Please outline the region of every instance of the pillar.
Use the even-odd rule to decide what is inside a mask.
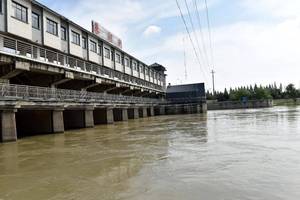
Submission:
[[[201,111],[203,113],[207,113],[207,103],[202,103],[201,108],[202,108]]]
[[[197,113],[201,113],[201,105],[200,105],[195,106],[197,107]]]
[[[113,124],[114,122],[113,108],[107,108],[106,110],[106,114],[107,124]]]
[[[154,107],[152,107],[154,106],[150,107],[150,116],[154,116],[155,115],[154,112]]]
[[[159,114],[161,115],[165,115],[166,113],[166,107],[164,106],[160,106],[159,109]]]
[[[124,121],[128,121],[128,108],[122,108],[122,120]]]
[[[53,110],[52,113],[52,121],[53,133],[63,133],[64,131],[64,124],[63,113],[63,109],[59,110]]]
[[[139,108],[133,108],[134,115],[134,119],[138,119],[139,117]]]
[[[16,110],[14,109],[10,110],[3,110],[1,113],[1,130],[2,136],[1,138],[2,142],[6,142],[17,141],[17,134],[16,123],[15,114]]]
[[[93,109],[86,109],[85,112],[85,126],[86,128],[90,128],[94,127],[94,122]]]
[[[144,106],[142,109],[142,114],[143,118],[144,118],[148,117],[147,110],[146,106],[145,108]]]

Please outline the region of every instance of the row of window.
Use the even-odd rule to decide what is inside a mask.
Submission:
[[[13,17],[23,22],[28,23],[28,9],[24,6],[18,3],[13,1],[12,3]],[[51,34],[58,36],[58,23],[48,18],[46,20],[46,31]],[[121,55],[119,54],[114,55],[112,51],[108,48],[104,47],[104,57],[108,59],[114,60],[115,59],[117,63],[122,64],[122,62]],[[34,12],[32,12],[32,27],[38,29],[40,29],[40,15]],[[71,42],[76,45],[81,46],[81,38],[80,34],[72,30],[71,35]],[[90,40],[89,45],[90,51],[96,53],[98,53],[97,48],[97,43],[92,40]],[[66,41],[67,39],[67,30],[65,27],[61,26],[61,39]],[[82,47],[83,49],[87,49],[87,39],[84,37],[82,37]],[[128,58],[124,58],[124,63],[125,67],[130,67],[130,63]],[[138,71],[138,67],[136,62],[132,62],[132,68],[136,71]],[[0,0],[0,4],[1,6],[0,13],[2,10],[2,0]],[[145,74],[148,74],[148,70],[149,69],[145,68]],[[101,56],[101,48],[99,45],[99,53]],[[150,76],[153,77],[153,73],[150,73]],[[143,71],[141,67],[139,71]]]

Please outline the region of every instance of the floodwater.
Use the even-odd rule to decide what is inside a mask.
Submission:
[[[72,131],[59,135],[40,136],[22,139],[16,143],[0,144],[0,200],[7,200],[181,200],[296,200],[300,199],[300,107],[277,107],[269,109],[251,110],[215,111],[210,112],[206,115],[195,115],[167,116],[136,120],[101,126],[91,129]]]

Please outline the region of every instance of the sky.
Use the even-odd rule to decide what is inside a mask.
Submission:
[[[285,84],[292,83],[300,88],[300,0],[207,0],[211,27],[212,49],[210,45],[204,0],[187,0],[192,21],[190,20],[184,0],[178,0],[181,9],[186,22],[199,59],[195,56],[195,52],[188,35],[175,0],[63,0],[39,0],[44,4],[87,29],[91,31],[91,20],[97,21],[123,40],[123,49],[147,64],[159,63],[167,67],[167,83],[176,84],[184,84],[200,82],[205,82],[207,89],[212,90],[211,69],[215,70],[216,89],[219,90],[252,84],[265,85],[276,82]],[[199,18],[196,11],[195,1],[198,6]],[[195,25],[193,30],[191,21]],[[186,59],[184,59],[184,52],[186,52]]]

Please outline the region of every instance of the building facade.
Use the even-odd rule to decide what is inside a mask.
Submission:
[[[72,74],[67,77],[74,78],[72,73],[80,73],[88,75],[94,79],[97,84],[108,83],[114,84],[118,87],[123,86],[131,89],[154,94],[163,95],[166,90],[166,80],[165,69],[152,67],[147,65],[141,61],[82,27],[36,1],[30,0],[0,0],[0,53],[6,55],[29,61],[49,65],[66,70],[66,74]]]

